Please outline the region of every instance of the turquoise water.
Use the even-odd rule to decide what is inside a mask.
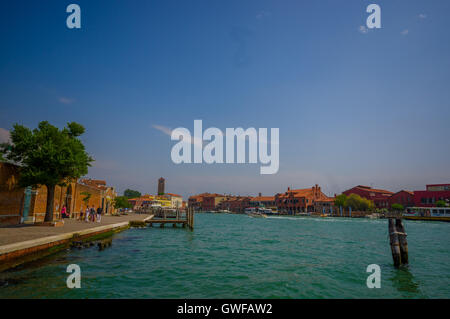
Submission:
[[[0,273],[0,298],[6,298],[450,298],[450,223],[405,221],[410,253],[410,267],[398,270],[392,266],[386,220],[335,218],[279,217],[261,219],[238,215],[197,214],[194,232],[185,229],[168,227],[161,229],[157,228],[131,229],[115,235],[112,247],[100,252],[96,247],[68,250],[11,271]],[[81,289],[67,289],[66,284],[66,266],[74,263],[81,266]],[[381,289],[369,289],[366,285],[367,276],[366,269],[369,264],[378,264],[381,268]]]

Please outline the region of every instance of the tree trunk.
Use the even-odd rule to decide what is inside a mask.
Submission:
[[[46,185],[47,189],[47,195],[46,212],[44,221],[46,222],[50,222],[53,221],[54,201],[54,197],[56,185]]]

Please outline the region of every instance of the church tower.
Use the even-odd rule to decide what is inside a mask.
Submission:
[[[158,195],[164,195],[165,193],[165,179],[161,177],[158,181]]]

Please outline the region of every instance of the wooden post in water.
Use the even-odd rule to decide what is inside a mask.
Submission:
[[[405,231],[405,229],[402,222],[402,219],[398,218],[397,218],[395,222],[396,229],[398,236],[400,246],[401,262],[403,264],[407,264],[409,263],[408,252],[407,235]]]
[[[389,229],[389,233],[391,250],[394,263],[394,266],[398,268],[402,262],[401,257],[400,245],[397,231],[394,219],[393,218],[389,218]]]

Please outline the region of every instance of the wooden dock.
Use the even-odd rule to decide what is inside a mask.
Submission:
[[[193,208],[188,208],[184,211],[177,209],[175,212],[157,208],[153,208],[149,209],[145,209],[145,213],[150,213],[154,215],[154,217],[145,221],[145,223],[152,227],[155,225],[159,225],[162,229],[166,224],[172,224],[173,227],[177,227],[179,225],[182,227],[187,227],[191,230],[195,229],[194,228],[194,212]]]

